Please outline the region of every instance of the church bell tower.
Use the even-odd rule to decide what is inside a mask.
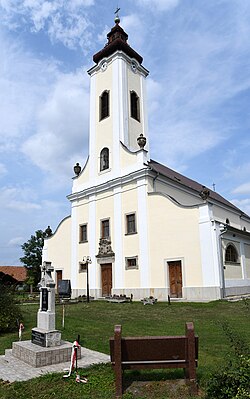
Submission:
[[[90,76],[90,121],[89,144],[89,155],[90,177],[93,182],[102,174],[110,172],[106,179],[119,177],[122,173],[121,156],[121,147],[131,153],[135,153],[143,148],[145,152],[147,160],[149,160],[148,135],[146,99],[146,79],[148,72],[142,65],[143,58],[128,44],[128,35],[120,25],[120,20],[117,14],[115,21],[115,25],[107,35],[107,42],[103,49],[95,54],[93,57],[95,64],[88,72]],[[139,145],[138,138],[144,139],[145,148]]]

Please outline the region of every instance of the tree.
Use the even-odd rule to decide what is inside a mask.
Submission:
[[[40,280],[41,272],[40,267],[42,263],[42,251],[44,243],[44,238],[48,235],[41,230],[35,231],[35,235],[31,235],[31,238],[25,243],[21,247],[24,252],[24,256],[20,258],[20,260],[26,268],[28,274],[27,283],[36,287]]]
[[[7,282],[0,279],[0,301],[1,305],[0,308],[0,329],[1,333],[11,331],[17,330],[17,320],[23,318],[21,313],[20,308],[15,302],[15,286],[11,286]]]

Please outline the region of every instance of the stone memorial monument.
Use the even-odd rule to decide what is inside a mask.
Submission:
[[[37,327],[32,329],[32,343],[38,345],[45,347],[49,347],[60,346],[61,342],[61,333],[57,330],[55,330],[55,283],[52,278],[51,274],[54,270],[54,269],[50,262],[43,262],[41,269],[41,280],[39,284],[40,298],[40,307],[38,311],[37,318]]]
[[[70,361],[72,353],[72,344],[61,340],[61,332],[55,329],[55,282],[54,282],[51,274],[54,269],[51,264],[51,262],[43,262],[41,269],[41,280],[39,284],[40,296],[40,304],[37,316],[37,327],[33,328],[31,340],[25,341],[13,342],[12,347],[12,355],[34,367],[40,367]],[[81,359],[81,348],[77,352],[77,358]]]

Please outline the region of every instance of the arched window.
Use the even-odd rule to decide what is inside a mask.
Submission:
[[[133,91],[131,91],[130,94],[130,99],[131,113],[131,117],[137,120],[138,121],[140,121],[140,104],[138,95]]]
[[[109,116],[109,93],[108,91],[104,91],[100,97],[100,120],[101,120]]]
[[[109,169],[109,149],[107,148],[103,148],[100,154],[100,171],[107,170],[105,169]]]
[[[238,261],[238,254],[237,250],[234,245],[230,244],[229,244],[226,249],[225,254],[225,261],[228,262],[233,263],[237,263]]]

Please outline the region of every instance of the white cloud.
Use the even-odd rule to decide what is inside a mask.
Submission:
[[[30,137],[23,143],[22,150],[25,155],[30,158],[33,163],[48,174],[51,175],[55,185],[65,184],[65,178],[73,175],[72,168],[76,162],[81,162],[86,157],[88,137],[88,121],[89,99],[88,78],[80,71],[75,73],[65,74],[60,74],[46,101],[41,106],[37,121],[36,133]]]
[[[7,170],[4,164],[0,163],[0,178],[6,175],[7,174]]]
[[[57,63],[52,60],[41,60],[24,50],[20,42],[17,40],[13,42],[0,32],[0,50],[3,62],[0,63],[0,90],[1,94],[0,113],[0,152],[15,151],[19,144],[19,141],[29,134],[35,123],[35,116],[39,108],[39,104],[47,94],[50,86],[57,75]]]
[[[137,52],[142,50],[142,46],[145,41],[145,24],[141,18],[136,14],[131,14],[121,18],[121,25],[125,31],[129,34],[128,42]]]
[[[94,5],[94,0],[76,0],[68,2],[67,0],[54,0],[50,1],[38,0],[0,0],[0,4],[3,22],[10,30],[14,30],[29,26],[31,32],[38,32],[42,30],[48,34],[52,42],[61,42],[66,46],[73,49],[80,45],[84,49],[89,49],[91,41],[90,28],[91,24],[86,13],[86,8]]]
[[[246,67],[250,54],[250,44],[245,40],[247,32],[250,36],[249,23],[244,19],[240,19],[235,11],[227,9],[227,18],[224,24],[218,24],[220,16],[215,13],[211,14],[211,18],[207,18],[197,9],[195,14],[191,15],[191,10],[183,9],[183,13],[176,15],[176,19],[168,28],[162,27],[159,45],[151,36],[148,46],[158,46],[155,58],[151,58],[153,80],[161,86],[158,99],[155,95],[150,100],[153,107],[153,113],[149,105],[149,121],[150,135],[160,139],[151,141],[151,152],[155,159],[160,157],[161,161],[171,163],[180,167],[182,163],[207,151],[230,139],[234,139],[234,135],[242,122],[240,118],[232,117],[236,112],[240,115],[240,105],[239,100],[242,93],[247,93],[250,87],[250,77]],[[150,34],[157,29],[156,24],[150,28]],[[215,10],[214,4],[211,8]],[[250,8],[248,6],[248,17]],[[150,88],[154,91],[154,87]]]
[[[150,8],[150,11],[158,10],[159,11],[166,11],[170,9],[174,8],[178,5],[180,1],[178,0],[138,0],[138,2],[141,6]]]
[[[250,192],[250,182],[242,184],[235,188],[232,192],[235,194],[248,194],[249,196]]]
[[[22,237],[16,237],[12,238],[10,241],[9,239],[8,245],[11,247],[21,247],[19,246],[23,244],[25,239]]]
[[[34,201],[30,200],[34,198],[34,194],[31,188],[24,187],[26,188],[20,187],[15,187],[9,186],[11,187],[3,187],[0,192],[0,204],[2,209],[10,209],[19,211],[23,212],[27,212],[31,210],[41,210],[41,205]]]
[[[164,163],[167,158],[167,164],[175,169],[178,164],[178,170],[185,170],[184,165],[187,161],[204,152],[211,149],[224,139],[221,133],[219,133],[210,126],[203,126],[199,121],[184,119],[180,121],[167,119],[166,117],[165,123],[155,128],[151,126],[155,140],[151,140],[151,146],[153,158],[158,160]]]
[[[244,212],[248,215],[250,215],[250,198],[245,199],[240,200],[238,199],[233,199],[229,201],[233,203],[233,204]]]

